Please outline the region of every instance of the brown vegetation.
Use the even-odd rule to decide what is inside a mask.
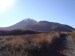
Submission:
[[[65,35],[71,34],[73,37],[75,41],[75,33],[74,32],[70,33],[65,32],[59,33],[61,32],[50,32],[52,33],[47,33],[33,34],[29,35],[31,34],[23,35],[17,35],[13,36],[15,35],[9,36],[0,36],[0,56],[65,56],[62,54],[60,54],[59,50],[62,44],[62,42],[60,38],[61,33],[62,34],[67,34]]]

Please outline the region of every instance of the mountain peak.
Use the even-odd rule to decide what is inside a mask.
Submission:
[[[58,23],[54,22],[44,21],[40,21],[38,22],[33,19],[29,18],[27,18],[23,20],[18,23],[7,28],[6,29],[4,27],[5,31],[7,29],[7,30],[11,29],[9,30],[20,29],[29,30],[40,31],[44,31],[48,32],[53,31],[62,31],[69,32],[74,30],[75,29],[70,26]],[[3,29],[3,28],[2,27],[2,29]]]
[[[38,22],[30,18],[27,18],[22,21],[24,21],[33,22],[31,21],[36,22]]]

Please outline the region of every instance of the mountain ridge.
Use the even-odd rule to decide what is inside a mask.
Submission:
[[[25,19],[9,27],[4,27],[0,28],[0,30],[11,30],[22,29],[27,30],[40,31],[48,31],[46,32],[50,31],[48,32],[53,31],[71,31],[75,30],[74,28],[68,25],[64,24],[62,24],[54,22],[45,21],[41,21],[37,22],[38,21],[28,18]]]

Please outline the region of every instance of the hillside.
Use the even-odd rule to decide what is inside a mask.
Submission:
[[[64,32],[70,32],[75,30],[74,28],[68,25],[58,23],[54,22],[42,21],[40,21],[38,22],[32,19],[28,18],[28,19],[23,20],[19,22],[14,25],[7,27],[1,27],[0,30],[14,30],[18,29],[23,30],[27,30],[40,31],[44,32],[45,31],[46,32],[57,31],[61,32],[59,31]]]
[[[51,33],[47,33],[33,34],[20,35],[16,35],[14,36],[15,35],[7,36],[0,36],[0,56],[74,56],[75,52],[75,45],[74,47],[75,43],[74,45],[75,41],[74,43],[75,39],[75,33],[73,32],[49,32]]]
[[[75,56],[75,29],[72,27],[68,25],[57,23],[55,22],[41,21],[38,22],[32,19],[29,18],[27,19],[17,23],[16,24],[9,27],[0,27],[0,56]]]
[[[42,32],[38,32],[29,30],[8,30],[10,31],[6,30],[0,30],[0,36],[5,36],[16,35],[20,35],[33,34],[40,34]]]

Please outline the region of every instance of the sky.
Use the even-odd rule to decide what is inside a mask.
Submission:
[[[3,0],[4,1],[0,0],[0,27],[6,27],[16,24],[18,22],[27,18],[29,18],[39,21],[44,20],[52,22],[57,22],[62,24],[66,24],[71,26],[75,28],[75,0],[5,0],[7,1]]]

